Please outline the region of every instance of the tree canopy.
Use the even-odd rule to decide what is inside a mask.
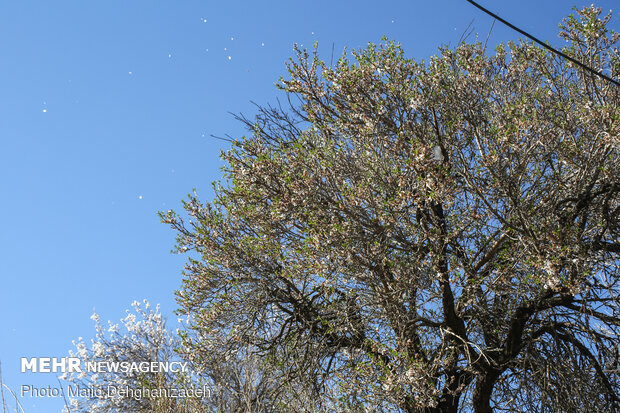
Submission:
[[[208,366],[215,360],[239,360],[252,355],[260,372],[250,380],[249,411],[288,411],[296,402],[300,411],[401,411],[405,412],[508,411],[620,411],[619,338],[620,88],[530,43],[518,42],[498,46],[492,53],[481,42],[443,49],[424,63],[407,58],[399,45],[388,40],[341,57],[333,67],[320,60],[317,51],[298,50],[279,86],[289,95],[289,106],[263,106],[255,120],[242,119],[252,133],[235,141],[223,155],[225,178],[211,203],[192,195],[183,203],[189,218],[170,211],[161,215],[178,233],[178,249],[190,255],[177,301],[192,326],[184,338],[194,364]],[[593,7],[580,10],[561,24],[560,36],[567,41],[565,53],[616,79],[620,74],[618,35],[606,27],[609,18]]]

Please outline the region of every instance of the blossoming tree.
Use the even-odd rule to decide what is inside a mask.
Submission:
[[[500,45],[493,54],[480,44],[461,44],[421,63],[406,58],[398,44],[387,42],[342,57],[332,68],[314,54],[299,50],[280,86],[291,96],[291,108],[264,107],[255,121],[244,119],[252,135],[235,140],[223,157],[227,164],[224,183],[216,186],[216,199],[205,204],[192,194],[184,204],[189,219],[170,211],[161,217],[178,232],[178,247],[191,253],[178,299],[182,310],[192,320],[186,340],[198,365],[216,354],[250,354],[261,358],[264,371],[280,379],[281,388],[269,388],[271,410],[287,411],[282,401],[301,397],[313,400],[312,410],[434,412],[477,411],[607,411],[620,409],[618,363],[620,313],[618,308],[620,184],[620,88],[528,42]],[[617,34],[608,30],[599,10],[587,7],[564,21],[560,35],[569,43],[563,51],[589,66],[617,78],[620,74]]]
[[[122,363],[168,363],[179,358],[175,350],[178,344],[178,336],[166,329],[165,320],[157,307],[153,310],[145,299],[144,303],[135,301],[120,325],[109,322],[107,328],[101,324],[99,315],[95,312],[91,317],[95,322],[95,335],[89,346],[81,337],[74,343],[76,350],[70,352],[70,356],[80,358],[82,371],[67,372],[61,378],[66,379],[75,390],[73,397],[69,391],[66,409],[70,411],[111,413],[116,412],[130,412],[175,413],[184,411],[194,400],[186,400],[169,397],[169,393],[162,392],[163,396],[151,397],[142,394],[143,391],[165,390],[186,384],[188,376],[162,371],[136,371],[128,369],[117,369],[109,371],[90,371],[86,369],[87,363],[117,364]]]
[[[109,322],[107,327],[101,324],[99,313],[94,313],[91,318],[95,321],[95,337],[88,343],[80,337],[75,343],[75,350],[70,351],[70,356],[79,358],[82,372],[67,372],[60,377],[70,384],[65,390],[67,412],[110,413],[183,413],[263,411],[269,406],[275,390],[282,387],[275,376],[269,374],[259,357],[247,351],[233,354],[215,351],[208,358],[202,357],[200,364],[195,363],[191,347],[184,346],[180,339],[188,334],[182,327],[176,331],[169,330],[158,306],[153,309],[147,300],[142,302],[135,301],[120,325]],[[183,363],[184,370],[166,371],[156,367],[160,364]],[[211,337],[211,341],[203,343],[203,353],[217,347],[221,341]],[[85,368],[90,363],[103,364],[104,371],[91,371]],[[142,369],[119,368],[119,363],[147,365]],[[295,410],[304,411],[298,397],[288,405]],[[113,364],[117,365],[115,369],[106,370]],[[148,368],[152,363],[157,364],[154,369]]]

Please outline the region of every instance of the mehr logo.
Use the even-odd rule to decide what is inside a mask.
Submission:
[[[81,372],[80,359],[75,357],[64,357],[60,358],[52,357],[34,357],[29,359],[22,356],[21,361],[21,372],[25,373],[26,371],[43,373],[72,372]]]
[[[168,373],[187,372],[189,362],[171,361],[173,362],[115,362],[99,361],[101,362],[87,361],[83,367],[80,358],[74,357],[64,357],[60,358],[52,357],[35,357],[29,358],[21,357],[21,372],[46,373],[55,373],[76,372],[80,373],[84,371],[99,373],[111,372],[116,373],[159,373],[163,372]]]

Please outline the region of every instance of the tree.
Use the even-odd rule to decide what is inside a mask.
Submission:
[[[289,97],[290,108],[262,107],[255,121],[242,118],[252,135],[235,140],[225,154],[225,182],[217,185],[214,201],[203,203],[193,194],[183,203],[190,220],[169,210],[161,218],[178,232],[178,249],[191,252],[177,301],[192,323],[186,341],[197,365],[215,355],[251,354],[261,359],[264,373],[280,379],[281,388],[270,388],[272,404],[261,411],[286,411],[285,401],[311,399],[315,404],[307,410],[435,412],[478,411],[620,411],[618,361],[620,315],[618,289],[620,190],[620,90],[615,86],[528,42],[502,44],[490,55],[482,44],[461,44],[454,50],[444,48],[426,63],[407,59],[399,45],[389,42],[354,52],[352,62],[345,54],[333,68],[320,61],[317,54],[299,50],[297,59],[289,61],[289,78],[280,84]],[[569,43],[563,51],[597,70],[619,77],[618,35],[605,27],[611,16],[601,18],[600,11],[591,6],[564,20],[560,35]]]
[[[166,321],[157,307],[153,310],[148,301],[132,303],[133,311],[128,310],[121,326],[108,321],[107,329],[101,324],[99,315],[95,312],[91,317],[95,322],[95,336],[89,346],[81,337],[74,343],[76,351],[70,351],[70,356],[80,358],[82,371],[66,372],[61,378],[68,381],[73,388],[73,393],[67,389],[65,412],[114,413],[169,413],[244,412],[266,411],[271,407],[273,395],[281,393],[283,386],[263,367],[264,363],[255,355],[247,352],[232,354],[215,351],[198,365],[193,362],[192,348],[183,346],[180,339],[188,336],[182,327],[173,333],[166,328]],[[86,368],[87,363],[124,363],[185,362],[185,370],[178,372],[152,371],[144,372],[119,369],[115,371],[90,371]],[[209,342],[203,343],[202,351],[219,347],[219,341],[212,338]],[[298,396],[290,405],[304,411]],[[197,397],[196,388],[205,393],[205,397]],[[182,389],[195,391],[191,392],[182,393]]]
[[[197,398],[185,397],[170,397],[171,393],[167,389],[196,387],[197,382],[191,382],[192,376],[181,372],[150,371],[146,372],[119,369],[107,371],[88,371],[86,367],[87,363],[144,363],[161,362],[166,363],[180,360],[176,351],[179,345],[178,336],[166,329],[166,322],[159,310],[159,305],[153,310],[147,300],[142,303],[135,301],[132,305],[133,311],[127,310],[127,315],[122,321],[122,326],[109,322],[106,329],[101,323],[99,315],[95,312],[91,317],[95,322],[96,334],[89,347],[81,337],[74,343],[76,351],[70,351],[70,356],[80,358],[82,371],[66,372],[61,378],[69,381],[74,388],[75,397],[70,397],[64,411],[112,413],[120,412],[129,413],[171,413],[200,412],[203,405]]]

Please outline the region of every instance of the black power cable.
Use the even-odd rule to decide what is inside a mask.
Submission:
[[[492,12],[486,9],[472,0],[466,0],[479,9],[516,31],[532,40],[552,52],[590,72],[606,80],[611,82],[617,86],[620,86],[620,83],[612,78],[602,73],[597,71],[562,52],[552,47],[526,32],[513,25]]]

